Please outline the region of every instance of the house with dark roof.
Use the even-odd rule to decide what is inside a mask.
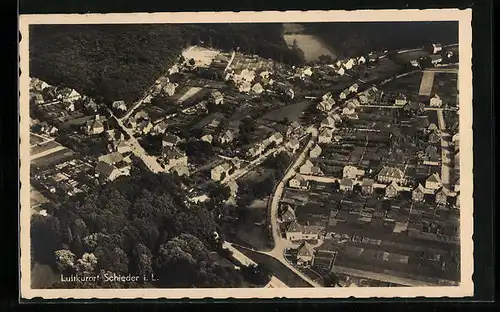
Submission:
[[[168,133],[164,135],[162,139],[162,146],[165,147],[172,147],[176,146],[182,141],[181,138],[176,135]]]
[[[165,169],[169,169],[175,167],[187,167],[188,165],[188,159],[184,151],[182,151],[175,147],[168,147],[163,150],[163,156],[165,160]]]
[[[436,190],[442,187],[442,183],[441,179],[438,173],[433,173],[433,174],[429,176],[425,182],[425,189]]]
[[[97,115],[95,119],[91,119],[87,121],[86,126],[86,131],[88,135],[95,135],[104,132],[104,126],[99,115]]]
[[[420,184],[412,191],[412,200],[416,202],[419,202],[424,200],[427,195],[433,194],[433,191],[425,188],[422,184],[418,183]]]
[[[215,90],[210,94],[209,99],[210,102],[216,105],[223,104],[223,96],[221,92]]]
[[[286,223],[295,221],[296,219],[295,211],[293,209],[290,205],[285,205],[286,208],[284,212],[281,213],[281,216],[279,220],[277,220],[281,223]]]
[[[385,196],[389,198],[394,198],[398,196],[400,189],[399,185],[394,181],[392,181],[385,189]]]
[[[436,191],[435,196],[435,203],[439,205],[446,205],[448,202],[449,198],[453,197],[455,194],[451,191],[448,189],[444,187],[442,187]]]
[[[362,189],[362,193],[365,195],[370,195],[373,193],[373,189],[374,181],[373,179],[363,179],[361,185]]]
[[[352,191],[353,189],[354,183],[352,179],[348,178],[344,178],[339,181],[340,186],[340,190],[343,191]]]
[[[294,241],[302,239],[303,226],[302,226],[296,221],[292,221],[292,222],[287,228],[285,232],[286,238],[286,239],[290,241]]]

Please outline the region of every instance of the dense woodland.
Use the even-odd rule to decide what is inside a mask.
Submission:
[[[362,55],[374,51],[380,51],[385,50],[411,48],[427,45],[434,42],[445,44],[449,44],[458,43],[458,22],[386,22],[374,23],[352,22],[350,23],[309,23],[303,24],[307,32],[318,36],[327,44],[331,46],[336,53],[340,56]]]
[[[176,176],[165,174],[155,175],[146,171],[129,177],[125,177],[98,188],[76,201],[71,201],[50,212],[52,216],[44,217],[35,214],[32,218],[31,231],[33,261],[43,264],[49,264],[59,271],[68,274],[74,273],[95,275],[110,272],[125,275],[149,276],[153,273],[158,280],[154,286],[165,287],[239,287],[243,283],[245,272],[240,273],[231,267],[222,265],[214,257],[215,253],[224,254],[220,241],[214,234],[217,230],[214,214],[203,206],[185,206],[181,183]],[[133,287],[138,284],[148,284],[144,280],[137,283],[110,283],[106,284],[86,283],[62,283],[60,287]]]
[[[107,101],[119,100],[134,101],[141,97],[146,89],[171,65],[175,62],[183,49],[194,44],[230,51],[234,49],[292,64],[301,63],[301,56],[295,51],[288,49],[282,37],[282,24],[158,24],[154,25],[44,25],[30,26],[30,76],[39,78],[55,85],[66,85],[90,96]]]

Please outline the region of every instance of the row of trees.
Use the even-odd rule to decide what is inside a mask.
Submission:
[[[211,253],[221,248],[220,241],[214,238],[217,227],[213,213],[202,206],[186,207],[183,201],[185,197],[180,187],[181,181],[177,177],[166,174],[155,175],[148,172],[120,179],[92,191],[84,198],[66,203],[47,217],[33,216],[31,226],[33,260],[42,264],[49,264],[62,273],[76,273],[98,275],[108,272],[124,275],[130,274],[136,276],[156,276],[155,286],[164,287],[239,287],[244,279],[238,271],[221,265],[211,257]],[[55,285],[55,287],[94,287],[95,283],[74,282]],[[134,283],[105,283],[105,279],[100,279],[99,287],[132,287]],[[138,284],[151,283],[151,280],[138,280]]]
[[[239,47],[240,51],[254,54],[291,64],[301,63],[301,57],[298,52],[288,48],[281,35],[281,24],[241,24],[223,24],[185,25],[175,24],[109,25],[38,25],[30,28],[30,76],[38,77],[54,85],[66,85],[94,98],[107,101],[124,100],[128,103],[137,100],[164,70],[176,61],[183,48],[194,44],[218,48],[229,51]]]

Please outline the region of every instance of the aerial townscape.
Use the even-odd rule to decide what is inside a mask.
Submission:
[[[41,68],[59,62],[35,42],[31,58],[34,68],[30,74],[30,155],[32,288],[122,288],[145,287],[181,288],[198,287],[378,287],[459,285],[460,281],[460,173],[458,77],[458,39],[437,42],[431,33],[418,34],[429,39],[407,40],[400,46],[382,43],[364,49],[331,46],[319,30],[313,36],[297,23],[284,25],[283,48],[262,52],[250,49],[234,38],[235,45],[203,34],[180,45],[179,54],[170,53],[160,73],[145,84],[142,71],[117,78],[112,61],[92,81],[67,75],[78,71],[92,76],[98,69],[81,64],[67,52],[68,72],[47,74]],[[131,36],[122,46],[120,60],[149,68],[148,54],[134,51],[132,41],[141,41],[140,35],[115,28],[98,40],[89,53],[83,43],[77,55],[91,54],[97,64],[109,56],[105,46],[115,32]],[[140,276],[126,280],[118,278],[85,279],[81,276],[108,276]],[[104,29],[88,30],[87,39]],[[60,276],[80,276],[69,282]],[[262,45],[271,46],[267,37]],[[118,79],[124,83],[107,84]]]

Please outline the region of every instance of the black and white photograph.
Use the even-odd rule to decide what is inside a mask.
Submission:
[[[473,249],[471,11],[454,9],[423,10],[101,14],[75,15],[21,15],[20,138],[21,164],[21,298],[245,298],[458,297],[473,295]]]

